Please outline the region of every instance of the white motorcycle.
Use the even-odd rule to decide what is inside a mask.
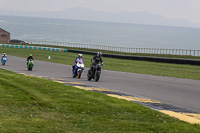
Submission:
[[[73,78],[77,78],[76,77],[80,78],[82,73],[84,69],[84,64],[80,62],[77,62],[76,66],[73,68],[72,66],[72,74]],[[74,70],[75,70],[75,71],[74,72]]]

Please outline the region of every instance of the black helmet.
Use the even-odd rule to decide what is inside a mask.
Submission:
[[[102,56],[102,52],[97,52],[97,56],[100,57]]]

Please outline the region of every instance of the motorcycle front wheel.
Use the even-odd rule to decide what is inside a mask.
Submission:
[[[88,70],[87,78],[89,82],[91,79],[91,70]]]
[[[80,78],[81,76],[81,71],[78,71],[77,75],[78,73],[78,76],[76,77]]]
[[[97,83],[100,77],[100,73],[98,72],[96,72],[95,75],[95,80]]]

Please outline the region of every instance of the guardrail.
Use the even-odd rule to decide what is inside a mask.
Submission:
[[[30,46],[18,45],[14,45],[10,44],[12,45],[8,44],[0,44],[0,47],[3,47],[16,48],[31,49],[39,50],[52,51],[63,52],[67,52],[67,49],[57,48],[48,47],[34,46]]]
[[[77,43],[61,42],[43,41],[37,41],[33,40],[35,41],[26,41],[29,42],[32,44],[52,45],[68,47],[77,48],[98,49],[101,50],[106,50],[119,52],[134,53],[154,54],[158,54],[175,55],[185,55],[196,56],[200,56],[200,50],[196,50],[182,49],[168,49],[150,48],[133,48],[125,47],[107,46],[103,45],[87,44]]]
[[[188,59],[172,58],[157,57],[145,56],[138,56],[124,55],[108,54],[103,54],[103,57],[115,58],[119,59],[134,60],[139,60],[146,61],[157,62],[166,63],[181,64],[199,65],[200,65],[200,60],[194,59]],[[96,54],[95,52],[82,51],[78,50],[69,50],[71,49],[68,50],[69,52],[80,53],[93,55],[97,55]]]

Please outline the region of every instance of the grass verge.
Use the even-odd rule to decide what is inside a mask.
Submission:
[[[152,75],[165,76],[181,78],[200,80],[200,66],[188,65],[178,64],[160,63],[144,61],[127,60],[108,58],[103,58],[105,66],[103,66],[103,69],[107,70],[118,71],[136,73],[147,74]],[[24,49],[8,48],[4,48],[0,47],[0,53],[4,53],[5,52],[9,55],[17,56],[26,58],[31,53],[36,60],[40,60],[63,64],[72,65],[77,55],[76,53],[67,52],[63,53],[59,52],[44,51],[38,50]],[[90,61],[92,57],[93,56],[84,54],[83,56],[87,68],[91,63]],[[48,56],[51,56],[51,60],[48,60]],[[8,60],[9,62],[9,58],[8,56]]]
[[[135,132],[164,132],[168,133],[181,132],[181,133],[188,132],[199,132],[200,128],[200,125],[194,124],[190,124],[168,116],[135,103],[106,96],[106,95],[95,92],[80,90],[76,88],[53,82],[48,80],[25,76],[6,70],[0,69],[0,132],[13,132],[17,133],[26,132],[46,132],[50,133],[63,132]]]

